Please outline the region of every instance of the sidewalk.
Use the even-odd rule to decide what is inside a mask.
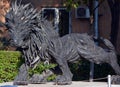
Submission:
[[[74,82],[70,85],[54,85],[54,83],[53,82],[49,82],[45,84],[31,84],[23,86],[17,86],[20,87],[108,87],[107,82],[88,82],[76,81],[72,81]],[[11,85],[14,83],[12,82],[8,82],[4,83],[0,83],[0,87],[3,86],[7,85]],[[110,87],[120,87],[120,85],[113,85]]]

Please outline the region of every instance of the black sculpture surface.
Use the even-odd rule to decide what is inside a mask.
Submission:
[[[117,60],[114,47],[109,40],[105,39],[102,40],[105,45],[107,46],[107,50],[106,50],[101,47],[96,45],[93,38],[87,34],[83,34],[75,33],[69,34],[62,37],[59,37],[59,35],[55,30],[53,25],[44,18],[42,18],[41,13],[42,12],[39,12],[35,9],[30,7],[30,5],[29,4],[25,5],[17,5],[17,3],[13,3],[11,7],[9,12],[6,15],[6,21],[5,26],[7,27],[11,37],[12,41],[11,43],[16,46],[20,48],[23,54],[23,56],[25,59],[25,65],[22,66],[22,68],[25,68],[26,66],[26,70],[20,70],[18,77],[17,76],[16,81],[26,81],[27,77],[27,72],[24,72],[29,68],[33,68],[39,63],[42,61],[45,62],[49,62],[54,60],[58,65],[62,72],[62,75],[58,75],[56,79],[56,84],[61,84],[59,85],[66,84],[71,84],[72,82],[72,76],[73,76],[69,68],[68,63],[68,62],[72,62],[78,61],[84,58],[92,62],[99,64],[103,63],[107,63],[111,65],[114,70],[115,70],[116,74],[120,75],[120,68],[117,62]],[[22,77],[20,80],[19,78],[22,76]]]

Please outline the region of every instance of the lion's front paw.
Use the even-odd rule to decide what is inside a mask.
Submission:
[[[63,76],[65,75],[59,75],[58,77],[57,75],[56,82],[55,84],[60,85],[70,85],[72,82],[70,78],[68,77]]]
[[[29,83],[34,84],[39,84],[37,83],[42,84],[43,84],[47,82],[46,77],[45,79],[43,75],[35,74],[29,79]]]

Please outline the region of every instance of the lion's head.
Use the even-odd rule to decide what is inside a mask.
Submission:
[[[39,14],[37,13],[35,9],[31,8],[30,9],[30,4],[24,5],[17,5],[16,1],[15,3],[13,3],[11,7],[9,12],[6,14],[5,19],[6,17],[6,22],[5,24],[10,34],[10,36],[13,42],[11,43],[18,47],[22,47],[24,46],[26,41],[29,40],[31,31],[32,29],[35,25],[34,26],[35,22],[35,18],[38,17]]]
[[[16,3],[12,3],[10,10],[5,16],[6,20],[5,26],[7,27],[10,34],[11,42],[14,46],[18,47],[23,49],[23,51],[25,58],[28,63],[28,64],[32,64],[36,58],[39,59],[39,58],[44,59],[45,57],[47,47],[52,39],[59,37],[57,32],[54,30],[54,26],[48,21],[44,18],[42,18],[41,13],[41,11],[38,11],[30,6],[30,4],[23,5],[19,5],[15,2]]]

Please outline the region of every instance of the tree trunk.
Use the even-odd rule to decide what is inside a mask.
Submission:
[[[118,36],[119,24],[120,10],[120,1],[118,0],[107,0],[111,11],[111,20],[112,18],[111,23],[111,32],[110,39],[114,46],[116,47],[117,37]]]

